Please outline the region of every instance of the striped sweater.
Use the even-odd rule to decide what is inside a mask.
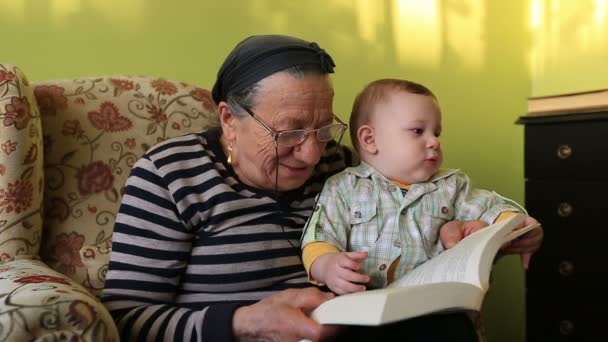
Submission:
[[[315,197],[328,177],[352,164],[350,151],[333,143],[329,144],[311,179],[299,189],[278,195],[250,187],[240,182],[229,165],[219,143],[220,130],[214,129],[167,140],[150,149],[134,166],[128,179],[114,229],[111,258],[105,284],[103,301],[116,320],[123,340],[166,341],[215,341],[232,339],[232,314],[238,306],[250,304],[280,290],[310,286],[299,256],[299,247],[302,228],[311,212]]]

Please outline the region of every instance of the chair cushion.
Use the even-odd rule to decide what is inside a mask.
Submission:
[[[14,66],[6,64],[0,64],[0,261],[10,261],[16,257],[23,258],[37,258],[39,250],[42,228],[41,206],[43,197],[43,179],[42,134],[39,111],[32,90],[27,79],[20,69]]]
[[[0,299],[0,341],[119,341],[118,332],[111,316],[106,308],[93,296],[82,287],[63,275],[50,269],[45,264],[38,260],[19,259],[4,263],[0,263],[0,288],[2,292]]]
[[[127,176],[136,160],[151,146],[167,138],[218,125],[214,104],[208,91],[185,83],[145,77],[118,76],[38,82],[34,84],[34,92],[40,108],[44,135],[45,206],[44,241],[41,247],[42,258],[54,269],[68,276],[86,287],[94,294],[100,294],[110,253],[96,255],[95,262],[81,258],[80,251],[86,246],[110,246],[113,226]],[[95,268],[89,271],[87,265]]]

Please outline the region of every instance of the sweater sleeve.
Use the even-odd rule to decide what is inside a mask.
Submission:
[[[467,175],[459,171],[452,177],[456,182],[458,190],[458,194],[455,201],[455,205],[457,214],[455,219],[460,220],[473,220],[478,219],[490,224],[496,222],[500,216],[500,220],[506,219],[505,212],[517,213],[521,211],[519,208],[505,201],[502,196],[490,191],[473,187],[471,181]]]
[[[111,257],[102,300],[113,316],[123,341],[229,341],[233,340],[232,325],[233,312],[243,303],[222,303],[194,309],[178,305],[176,299],[181,280],[189,261],[193,235],[186,225],[180,220],[177,208],[167,187],[151,161],[145,157],[136,163],[127,181],[123,198],[115,224]]]

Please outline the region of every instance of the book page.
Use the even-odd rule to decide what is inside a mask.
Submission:
[[[470,310],[479,311],[484,296],[480,289],[470,284],[462,283],[444,283],[402,288],[378,289],[348,294],[336,297],[322,304],[311,313],[311,318],[322,324],[376,325],[385,324],[431,313]]]
[[[464,282],[472,284],[486,290],[494,257],[504,243],[534,228],[528,227],[513,231],[514,228],[522,224],[525,219],[525,215],[519,214],[505,220],[488,226],[466,237],[452,248],[447,250],[411,271],[403,277],[389,285],[389,287],[398,287],[446,282]]]

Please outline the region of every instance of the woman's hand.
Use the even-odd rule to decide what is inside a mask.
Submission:
[[[311,267],[311,277],[315,280],[325,284],[335,293],[340,295],[348,293],[365,291],[366,287],[361,284],[369,282],[369,276],[359,273],[361,268],[361,264],[368,256],[368,252],[341,252],[339,253],[329,253],[319,256],[313,263]]]
[[[542,243],[544,233],[542,226],[532,230],[512,241],[503,247],[501,251],[502,254],[520,254],[522,267],[526,270],[528,269],[532,254],[538,250]],[[524,223],[524,227],[529,225],[538,223],[538,221],[532,217],[527,216]]]
[[[233,318],[233,331],[237,341],[284,341],[288,342],[306,339],[314,341],[320,341],[335,336],[338,332],[339,327],[320,325],[308,316],[315,308],[325,301],[333,298],[335,294],[323,292],[314,287],[304,289],[291,289],[280,292],[265,298],[255,304],[238,308],[235,312]]]

